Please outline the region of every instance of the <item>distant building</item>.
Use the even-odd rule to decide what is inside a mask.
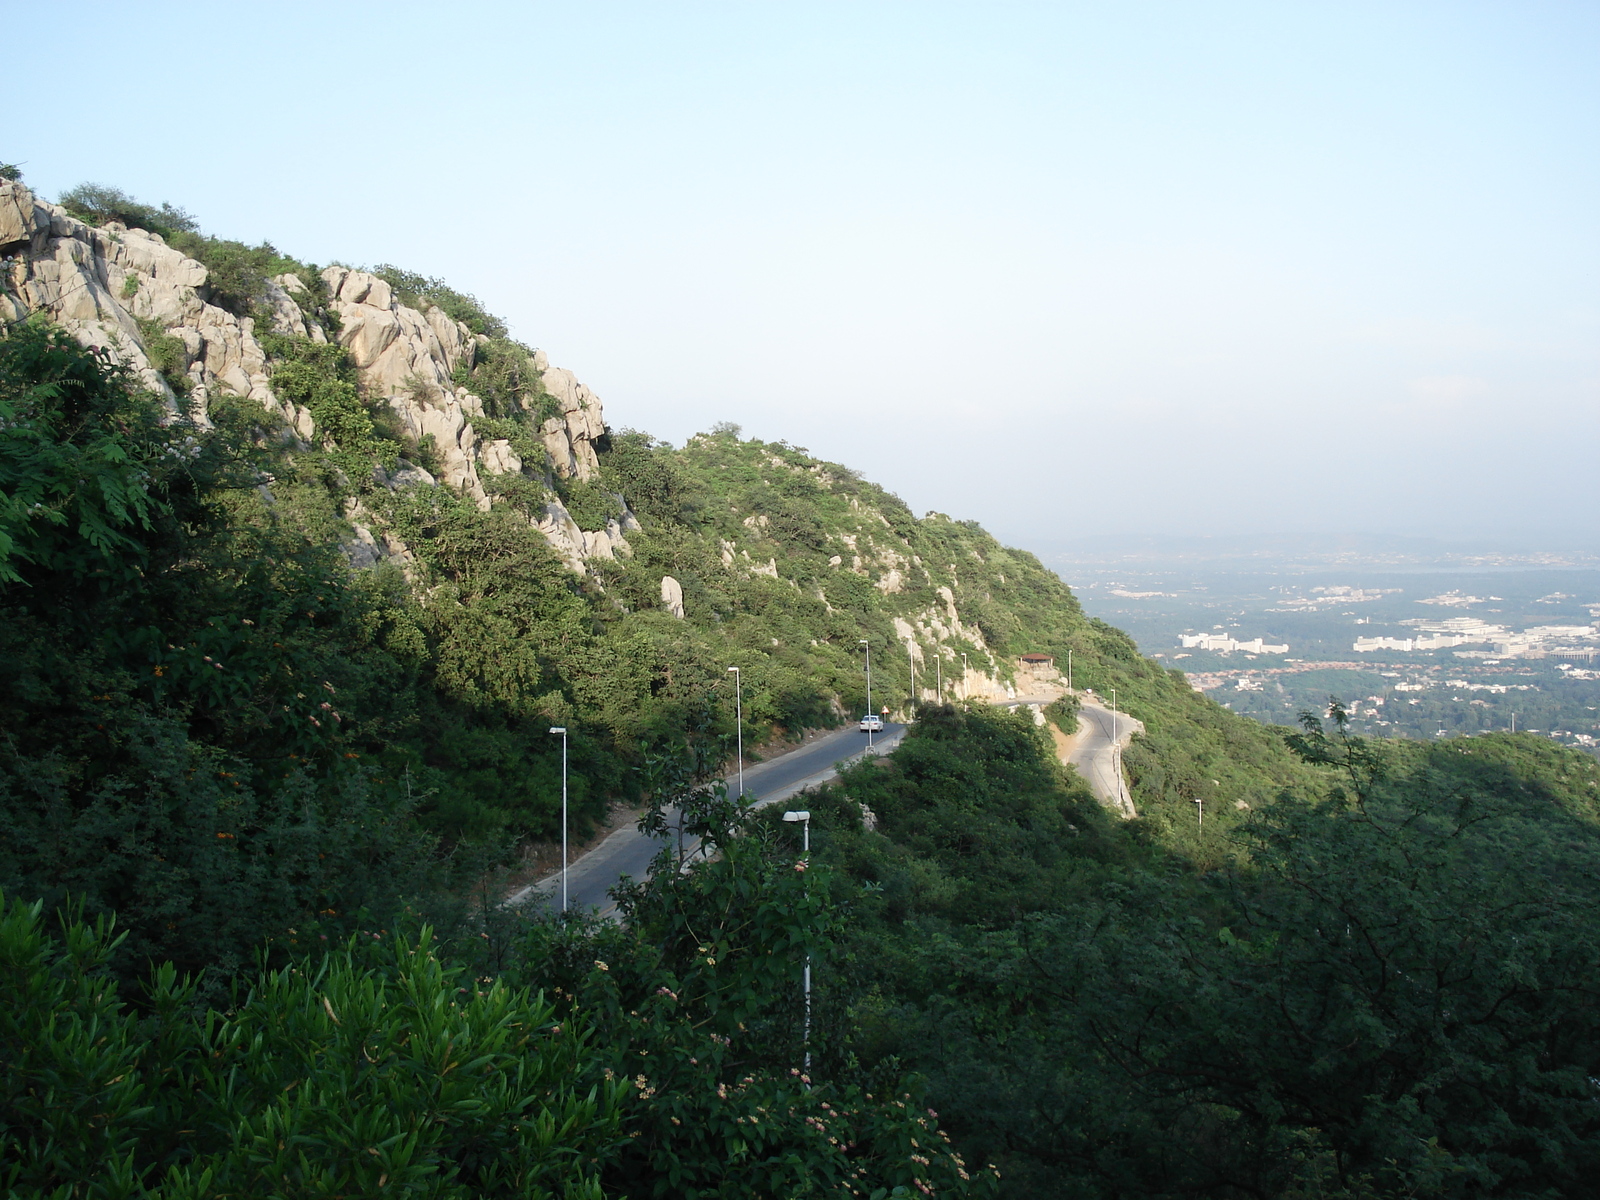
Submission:
[[[1186,649],[1199,649],[1226,654],[1236,651],[1252,654],[1286,654],[1290,648],[1288,644],[1268,644],[1259,636],[1248,641],[1239,641],[1224,634],[1206,633],[1180,635],[1181,646]]]
[[[1446,649],[1467,645],[1489,645],[1492,649],[1481,651],[1456,651],[1456,656],[1463,658],[1541,658],[1553,655],[1572,657],[1591,657],[1600,645],[1600,635],[1594,626],[1537,626],[1516,634],[1503,626],[1490,624],[1475,618],[1454,618],[1442,621],[1408,621],[1403,624],[1419,627],[1419,633],[1432,635],[1406,638],[1375,637],[1357,639],[1353,645],[1354,651],[1363,653],[1381,650],[1412,651]]]
[[[1409,652],[1416,648],[1414,639],[1407,638],[1403,639],[1388,637],[1357,638],[1353,645],[1353,651],[1363,653],[1381,650],[1392,650]]]

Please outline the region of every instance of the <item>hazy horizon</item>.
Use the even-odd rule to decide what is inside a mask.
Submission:
[[[1429,3],[1292,6],[1262,3],[481,5],[58,5],[51,20],[75,29],[68,54],[44,54],[45,33],[11,63],[14,93],[48,98],[49,115],[8,133],[0,151],[47,198],[85,180],[188,208],[208,233],[273,244],[305,260],[406,266],[468,291],[602,395],[610,422],[677,441],[722,419],[857,468],[913,505],[979,521],[1005,541],[1032,549],[1076,536],[1259,536],[1347,532],[1545,547],[1590,545],[1600,510],[1600,296],[1596,296],[1600,5]]]

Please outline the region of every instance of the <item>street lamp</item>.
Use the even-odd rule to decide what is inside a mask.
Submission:
[[[866,712],[869,717],[873,714],[871,687],[870,642],[864,638],[860,638],[857,642],[866,647],[865,671],[866,677]],[[870,721],[868,723],[869,747],[873,746],[872,730]]]
[[[942,705],[942,647],[939,647],[936,656],[936,703]]]
[[[562,857],[561,880],[561,910],[564,915],[568,909],[568,734],[566,727],[551,727],[548,732],[553,735],[560,734],[562,741]]]
[[[804,1070],[809,1076],[811,1061],[809,1038],[811,1022],[811,955],[807,952],[803,972],[804,1015],[803,1037],[804,1053]],[[782,820],[787,823],[801,823],[803,836],[803,856],[808,859],[809,853],[809,826],[810,814],[808,810],[785,811]]]
[[[962,651],[961,656],[963,663],[962,698],[964,702],[969,699],[968,692],[968,676],[969,672],[968,655]]]
[[[1073,690],[1072,679],[1073,681],[1073,651],[1069,647],[1068,656],[1068,691],[1070,694]]]
[[[741,800],[744,794],[742,740],[742,679],[740,668],[736,666],[730,666],[727,670],[735,676],[736,692],[737,749],[738,759],[738,795]]]
[[[911,705],[913,712],[917,701],[917,696],[915,672],[914,643],[912,639],[908,637],[907,642],[908,656],[911,684]]]

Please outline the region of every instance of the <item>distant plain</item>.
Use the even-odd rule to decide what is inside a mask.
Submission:
[[[1269,723],[1292,725],[1303,711],[1325,712],[1331,696],[1352,708],[1354,729],[1367,734],[1435,739],[1518,728],[1595,752],[1600,729],[1600,674],[1591,654],[1493,658],[1485,644],[1424,650],[1354,651],[1356,638],[1408,638],[1420,632],[1412,622],[1468,617],[1517,631],[1544,626],[1595,627],[1600,620],[1600,571],[1592,567],[1533,568],[1508,556],[1507,565],[1470,567],[1444,562],[1309,564],[1264,553],[1253,558],[1271,565],[1243,570],[1253,557],[1193,556],[1189,562],[1153,553],[1120,563],[1048,555],[1047,561],[1071,585],[1089,614],[1128,631],[1146,654],[1189,675],[1194,684],[1235,711]],[[1181,636],[1200,632],[1289,646],[1285,654],[1225,653],[1181,646]],[[1579,635],[1568,643],[1600,647]]]

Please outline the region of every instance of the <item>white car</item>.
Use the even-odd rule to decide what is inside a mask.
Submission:
[[[864,732],[881,732],[885,729],[883,717],[873,714],[866,714],[859,723],[860,730]]]

